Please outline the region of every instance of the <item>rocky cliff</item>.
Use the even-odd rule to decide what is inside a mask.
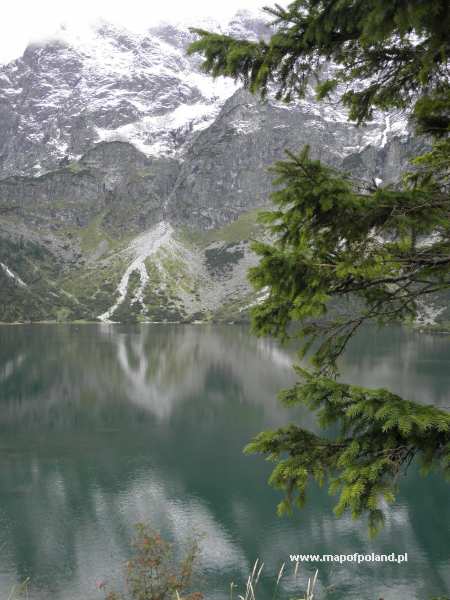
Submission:
[[[354,176],[379,182],[394,181],[420,143],[412,138],[402,115],[377,115],[373,122],[362,129],[348,124],[344,109],[333,102],[317,105],[312,94],[293,107],[270,101],[264,103],[227,81],[211,81],[184,52],[193,35],[185,28],[164,24],[138,36],[103,23],[82,40],[70,31],[62,31],[57,39],[29,47],[21,58],[0,68],[0,321],[55,319],[151,320],[242,319],[255,299],[246,280],[246,269],[256,262],[247,240],[261,234],[256,223],[256,210],[268,204],[272,177],[267,168],[288,149],[296,151],[308,143],[314,155],[332,165],[350,171]],[[247,13],[239,13],[226,29],[247,39],[267,35],[267,25]]]

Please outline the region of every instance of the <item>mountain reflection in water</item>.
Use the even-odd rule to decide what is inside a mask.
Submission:
[[[261,429],[277,427],[292,419],[314,429],[314,420],[308,412],[283,408],[276,401],[276,392],[296,380],[290,366],[294,354],[270,341],[253,338],[244,326],[193,326],[37,325],[0,328],[0,597],[6,596],[13,583],[31,577],[30,599],[80,600],[103,597],[94,587],[98,579],[115,582],[128,555],[133,523],[149,520],[180,548],[194,529],[204,533],[202,560],[203,582],[208,598],[226,598],[231,581],[243,582],[257,556],[265,561],[264,594],[272,596],[272,576],[291,553],[408,552],[409,562],[403,565],[326,565],[320,571],[319,598],[412,600],[444,593],[448,586],[450,506],[447,485],[437,477],[421,479],[413,469],[403,481],[398,503],[388,509],[386,529],[375,541],[368,541],[365,523],[333,518],[333,501],[324,491],[312,487],[307,508],[290,519],[277,519],[274,508],[280,496],[265,484],[271,467],[258,457],[242,456],[242,447]],[[450,348],[447,337],[421,335],[394,329],[362,332],[353,343],[342,364],[347,378],[365,385],[388,387],[412,399],[449,406]],[[304,565],[299,579],[302,583],[315,568]],[[289,576],[283,583],[293,593]]]

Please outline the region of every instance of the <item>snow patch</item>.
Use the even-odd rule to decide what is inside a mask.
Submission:
[[[182,136],[193,132],[205,129],[212,123],[219,113],[220,106],[216,104],[198,103],[189,105],[182,104],[172,111],[159,116],[146,116],[137,121],[113,130],[104,128],[95,128],[99,141],[129,141],[142,152],[150,156],[172,155],[177,149],[176,138],[177,133]]]
[[[422,248],[428,248],[441,241],[442,241],[443,237],[441,232],[436,231],[426,236],[420,237],[418,241],[417,242],[417,247]]]
[[[145,288],[149,282],[149,276],[145,264],[145,260],[150,256],[156,253],[159,248],[170,240],[173,232],[172,228],[169,223],[162,221],[153,228],[147,232],[137,237],[129,246],[126,250],[133,256],[132,262],[130,263],[122,277],[117,289],[119,296],[115,304],[97,318],[104,322],[110,322],[112,316],[116,310],[123,302],[127,295],[130,276],[134,272],[138,272],[140,279],[140,284],[133,298],[131,303],[142,302]]]
[[[248,135],[255,132],[259,129],[259,125],[253,121],[249,120],[241,120],[231,123],[236,133],[244,135]]]
[[[16,274],[5,264],[2,262],[0,262],[0,265],[6,274],[6,275],[17,282],[19,286],[24,287],[28,287],[26,283]]]
[[[259,292],[254,301],[244,306],[239,309],[239,312],[244,312],[242,311],[248,310],[256,306],[261,304],[269,297],[270,291],[268,286],[266,286]]]
[[[418,315],[415,321],[417,325],[429,326],[436,325],[437,323],[436,319],[445,311],[446,307],[437,307],[431,304],[427,304],[422,301],[418,303]]]
[[[381,139],[380,146],[383,147],[387,144],[388,139],[388,135],[391,130],[390,121],[390,116],[386,114],[385,119],[385,125],[384,129],[381,134]]]

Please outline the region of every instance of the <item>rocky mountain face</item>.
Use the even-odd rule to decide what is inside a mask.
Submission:
[[[268,204],[272,177],[267,168],[288,149],[295,151],[309,143],[313,155],[362,179],[393,182],[422,143],[412,138],[402,115],[379,115],[364,129],[349,124],[344,110],[334,102],[317,104],[312,93],[294,107],[271,101],[263,103],[229,81],[213,81],[199,70],[198,59],[186,56],[185,47],[194,38],[187,28],[162,24],[139,36],[104,23],[81,38],[64,29],[56,39],[28,47],[21,58],[0,68],[0,321],[56,319],[151,320],[244,319],[249,305],[257,301],[246,280],[246,271],[256,260],[249,248],[248,239],[261,233],[256,222],[256,210]],[[224,31],[254,39],[268,34],[266,23],[248,13],[239,13]]]
[[[99,141],[122,140],[132,142],[135,147],[150,155],[172,154],[179,151],[193,132],[206,126],[215,118],[222,103],[236,88],[230,81],[215,83],[197,69],[198,60],[187,57],[185,47],[194,37],[187,29],[164,25],[150,29],[143,35],[132,34],[107,24],[102,24],[80,36],[69,30],[60,30],[57,39],[29,46],[22,57],[0,69],[0,172],[3,176],[13,174],[38,175],[58,166],[60,162],[78,158]]]

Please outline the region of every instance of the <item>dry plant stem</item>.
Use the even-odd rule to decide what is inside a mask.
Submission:
[[[261,575],[264,565],[264,563],[259,564],[259,559],[257,559],[249,576],[246,583],[246,588],[245,595],[238,595],[238,600],[256,600],[256,587]],[[315,594],[315,589],[318,577],[318,570],[316,570],[313,577],[308,579],[306,592],[300,597],[295,600],[314,600]],[[280,582],[285,573],[285,569],[286,563],[283,563],[278,573],[273,596],[273,600],[276,598]],[[295,582],[297,581],[299,566],[299,561],[296,561],[293,576]],[[230,600],[233,600],[233,589],[235,585],[233,581],[230,585]]]

